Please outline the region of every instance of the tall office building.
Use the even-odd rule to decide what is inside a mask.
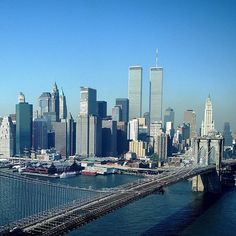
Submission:
[[[139,120],[137,119],[133,119],[129,121],[128,126],[128,139],[131,140],[135,141],[138,140],[139,130]]]
[[[67,155],[70,156],[75,155],[76,151],[76,123],[73,118],[71,114],[70,115],[67,121]]]
[[[129,120],[133,120],[132,119],[141,117],[142,111],[142,67],[140,66],[132,66],[130,67],[129,68],[128,90],[129,108]]]
[[[166,123],[168,122],[172,122],[172,123],[174,127],[174,116],[175,114],[173,109],[169,107],[165,110],[164,117],[164,127],[166,130]]]
[[[48,92],[43,92],[39,98],[38,100],[39,102],[39,118],[42,118],[45,112],[46,113],[47,113],[51,111],[51,94]]]
[[[122,112],[121,111],[121,107],[119,106],[114,106],[112,109],[112,120],[116,121],[118,121],[116,122],[121,121]]]
[[[33,121],[33,146],[34,150],[47,149],[48,147],[48,135],[47,124],[47,120],[44,118],[38,118]]]
[[[230,130],[230,124],[229,122],[225,122],[224,125],[223,135],[224,139],[224,146],[232,146],[233,142],[233,138]]]
[[[51,95],[51,112],[55,112],[56,114],[56,121],[59,121],[59,109],[60,111],[59,106],[59,92],[56,82],[53,87],[53,89]]]
[[[101,156],[102,152],[102,127],[101,120],[99,117],[91,115],[90,117],[89,115],[89,128],[88,126],[89,134],[89,146],[88,153],[90,157]]]
[[[60,153],[63,158],[66,158],[67,156],[67,123],[65,122],[52,122],[52,126],[54,131],[55,137],[55,147],[56,151]]]
[[[85,87],[81,87],[80,90],[80,115],[97,115],[97,94],[96,90],[91,88]]]
[[[62,89],[61,88],[61,92],[59,98],[59,116],[60,120],[64,120],[67,119],[67,109],[66,98]]]
[[[116,101],[116,106],[120,106],[121,108],[121,121],[128,122],[129,120],[129,100],[126,98],[117,98]]]
[[[156,138],[154,145],[154,152],[159,156],[160,160],[166,162],[168,161],[167,156],[167,150],[168,142],[167,135],[163,132],[159,134]]]
[[[15,131],[14,126],[10,117],[6,116],[8,117],[4,117],[1,123],[0,128],[0,153],[1,157],[6,158],[14,156],[15,152]]]
[[[100,117],[102,119],[107,117],[107,102],[105,101],[97,101],[96,106],[97,104],[97,113],[98,117]]]
[[[205,104],[204,121],[202,121],[201,132],[201,136],[205,136],[209,134],[212,131],[214,131],[214,125],[213,116],[212,112],[213,114],[212,102],[210,96],[210,94],[207,99]]]
[[[102,120],[102,156],[110,156],[114,157],[117,156],[117,122],[113,120]]]
[[[150,123],[163,121],[162,120],[162,113],[163,93],[163,68],[159,67],[155,66],[157,67],[152,67],[150,70],[150,87],[149,102],[150,122]]]
[[[23,93],[20,93],[19,97],[18,98],[19,103],[17,104],[16,105],[16,154],[20,156],[24,155],[22,154],[28,155],[30,150],[32,146],[32,125],[33,107],[32,105],[25,102],[25,97]]]
[[[117,122],[117,149],[118,155],[120,155],[126,153],[128,151],[128,147],[127,132],[127,123],[123,121],[119,121],[121,122]]]
[[[97,112],[96,90],[94,89],[89,88],[81,87],[80,96],[80,114],[78,118],[77,127],[77,154],[81,156],[100,156],[101,154],[102,137],[101,124],[101,120],[100,118],[96,116]]]
[[[197,137],[196,124],[196,115],[195,111],[191,110],[186,110],[184,113],[184,123],[186,123],[190,124],[190,138],[192,139],[196,137]]]
[[[76,152],[79,156],[83,156],[87,157],[89,154],[89,134],[88,130],[89,124],[89,116],[87,115],[79,115],[77,123],[76,134]]]

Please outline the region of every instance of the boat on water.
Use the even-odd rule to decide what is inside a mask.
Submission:
[[[73,171],[69,172],[64,172],[58,176],[61,178],[68,178],[73,177],[77,175],[77,172],[76,171]]]
[[[82,170],[81,174],[84,175],[93,175],[93,176],[97,175],[97,172],[96,171],[88,170]]]

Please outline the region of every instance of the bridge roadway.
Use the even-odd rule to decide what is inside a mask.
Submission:
[[[79,201],[75,201],[70,205],[61,209],[44,215],[36,219],[29,220],[18,226],[25,234],[34,235],[61,235],[68,231],[83,225],[108,213],[126,205],[134,201],[156,192],[162,192],[164,187],[186,179],[188,179],[196,175],[210,172],[215,169],[215,165],[203,167],[197,166],[179,168],[174,171],[164,173],[146,178],[140,179],[135,182],[120,186],[119,188],[114,188],[101,196],[82,205]]]

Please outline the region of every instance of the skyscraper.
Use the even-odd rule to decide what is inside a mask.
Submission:
[[[117,149],[118,155],[120,155],[126,153],[128,151],[128,147],[127,132],[127,123],[123,121],[119,121],[121,122],[117,122]]]
[[[73,118],[71,114],[70,115],[67,121],[67,154],[68,156],[75,155],[76,151],[76,123]]]
[[[47,149],[48,147],[48,139],[47,124],[47,120],[44,118],[38,118],[33,121],[33,146],[34,150]]]
[[[102,156],[113,156],[113,157],[117,155],[117,122],[113,120],[102,120]]]
[[[197,137],[196,126],[196,115],[195,111],[191,110],[186,110],[184,113],[184,123],[186,123],[190,124],[190,138],[192,139],[196,137]]]
[[[81,87],[80,96],[80,114],[78,118],[77,127],[77,144],[76,146],[77,154],[81,156],[100,156],[101,154],[102,137],[101,124],[101,120],[97,115],[97,111],[96,90],[94,89],[89,88]]]
[[[42,118],[45,112],[46,113],[47,113],[51,111],[51,94],[48,92],[43,92],[39,98],[38,100],[39,102],[39,117]]]
[[[133,119],[129,121],[128,126],[128,136],[129,140],[138,140],[139,130],[139,120],[137,119]]]
[[[204,121],[202,121],[201,134],[201,136],[205,136],[209,134],[209,132],[214,131],[214,124],[213,117],[212,112],[213,114],[212,102],[210,96],[210,94],[207,99],[205,104]]]
[[[89,118],[89,128],[88,126],[89,134],[89,146],[88,153],[90,157],[99,156],[101,156],[102,152],[102,127],[101,120],[99,117],[92,115],[90,115]]]
[[[119,106],[114,106],[112,109],[112,120],[117,121],[121,121],[121,113],[122,115],[121,111],[121,107]]]
[[[20,93],[19,97],[18,98],[19,103],[17,104],[16,105],[16,154],[20,156],[22,156],[25,152],[29,152],[32,146],[32,125],[33,107],[32,105],[25,102],[25,97],[23,93]]]
[[[60,153],[63,158],[66,158],[67,156],[67,123],[65,122],[52,122],[52,126],[55,134],[55,149]]]
[[[59,121],[59,92],[56,82],[53,87],[53,89],[51,95],[51,112],[55,112],[56,114],[56,121]]]
[[[97,108],[96,110],[97,103],[96,98],[97,100],[97,94],[96,90],[91,88],[85,87],[81,87],[80,90],[80,115],[97,115]]]
[[[166,123],[168,122],[172,122],[172,123],[174,127],[174,116],[175,114],[173,109],[169,107],[165,110],[164,117],[164,127],[166,130]]]
[[[116,101],[116,106],[120,106],[121,108],[121,121],[128,122],[129,120],[129,100],[126,98],[117,98]]]
[[[67,119],[67,109],[66,98],[62,89],[61,88],[61,92],[59,98],[59,116],[60,120]]]
[[[78,155],[87,157],[89,152],[89,131],[88,133],[89,125],[89,116],[87,115],[79,115],[77,124],[76,133],[76,152]]]
[[[8,117],[4,117],[1,123],[0,130],[0,153],[1,157],[5,158],[12,157],[15,153],[15,131],[14,126],[10,117],[6,116]]]
[[[105,101],[97,101],[97,113],[98,117],[100,117],[102,119],[107,117],[107,102]]]
[[[233,137],[232,136],[230,129],[230,124],[229,122],[225,122],[224,125],[223,135],[224,139],[224,146],[232,146]]]
[[[140,66],[132,66],[130,67],[129,68],[128,90],[129,108],[129,120],[133,120],[132,119],[141,117],[142,111],[142,67]]]
[[[150,70],[150,87],[149,102],[150,122],[150,123],[163,121],[162,120],[162,114],[163,86],[163,68],[159,67],[155,66],[157,67],[152,67]]]

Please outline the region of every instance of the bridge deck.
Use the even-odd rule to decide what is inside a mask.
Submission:
[[[29,217],[23,220],[18,226],[22,231],[31,235],[60,235],[67,231],[85,224],[106,214],[116,209],[124,206],[136,200],[144,197],[158,191],[162,191],[163,187],[173,184],[200,174],[206,174],[215,170],[215,165],[210,166],[196,166],[180,168],[176,170],[174,170],[142,179],[139,179],[138,181],[105,191],[100,195],[90,199],[90,201],[85,202],[75,201],[59,209],[54,209],[41,215],[41,217]],[[235,164],[235,160],[234,162],[230,164]]]

